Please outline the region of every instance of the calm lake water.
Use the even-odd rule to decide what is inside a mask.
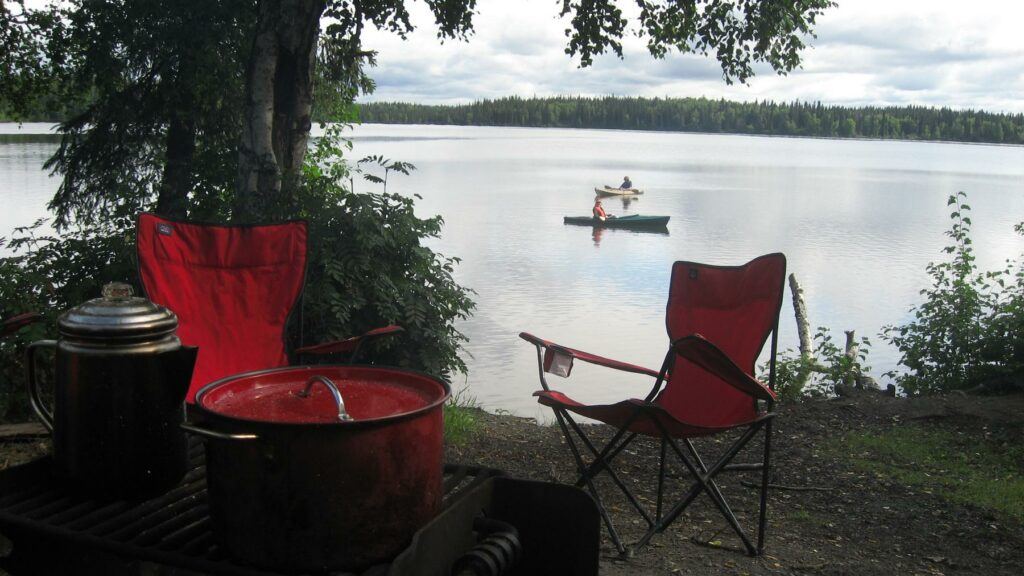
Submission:
[[[388,191],[423,196],[416,209],[423,216],[439,214],[446,220],[443,237],[430,243],[438,252],[463,258],[456,278],[476,291],[477,313],[460,327],[469,338],[469,375],[459,381],[485,408],[546,417],[530,395],[538,386],[534,348],[516,337],[521,330],[610,357],[657,368],[667,348],[663,316],[671,263],[678,259],[737,265],[765,252],[782,251],[803,287],[812,326],[828,326],[841,344],[843,330],[853,329],[875,341],[868,360],[875,376],[894,368],[899,357],[876,337],[882,325],[905,322],[928,282],[925,264],[941,258],[949,223],[946,197],[962,189],[969,194],[979,266],[992,270],[1024,252],[1024,241],[1012,231],[1015,223],[1024,220],[1024,148],[930,143],[832,140],[586,130],[364,125],[354,129],[355,159],[374,153],[417,165],[411,176],[391,176]],[[56,146],[51,143],[7,143],[0,141],[0,237],[42,215],[57,183],[41,171],[41,164]],[[617,185],[625,174],[646,194],[627,203],[615,198],[604,202],[610,214],[669,214],[668,235],[609,230],[597,235],[590,228],[562,225],[563,215],[589,215],[597,184]],[[553,380],[571,395],[586,401],[612,401],[647,393],[650,381],[579,363],[569,381]],[[780,350],[798,346],[788,287],[781,322]],[[22,130],[45,131],[46,126],[30,125]],[[365,181],[356,189],[380,189]],[[16,131],[0,124],[0,133]]]

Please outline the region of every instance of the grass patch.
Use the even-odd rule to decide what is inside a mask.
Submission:
[[[444,409],[444,432],[446,441],[456,445],[462,444],[470,437],[477,427],[475,416],[475,411],[480,409],[476,399],[463,388],[451,395]]]
[[[841,440],[842,445],[856,468],[882,474],[902,483],[919,487],[925,492],[936,494],[950,501],[968,504],[1000,513],[1024,522],[1024,448],[1019,445],[1001,444],[977,436],[955,433],[942,429],[906,425],[877,433],[851,433]]]
[[[812,516],[809,512],[805,510],[800,509],[789,513],[789,519],[796,522],[808,522],[812,520]]]

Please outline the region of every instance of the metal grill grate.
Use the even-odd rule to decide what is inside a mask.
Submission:
[[[243,574],[252,576],[272,574],[234,562],[219,545],[211,529],[207,499],[204,455],[202,442],[194,442],[190,448],[190,470],[180,484],[169,492],[149,500],[138,502],[90,500],[72,495],[51,477],[48,457],[0,473],[0,528],[97,549],[120,556],[216,574]],[[477,467],[446,465],[444,477],[444,505],[445,509],[477,485],[498,474],[495,470]]]

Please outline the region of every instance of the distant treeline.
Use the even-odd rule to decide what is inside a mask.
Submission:
[[[549,98],[508,97],[462,105],[429,105],[388,102],[365,103],[359,106],[360,121],[371,123],[584,128],[755,134],[761,135],[928,140],[1024,144],[1024,114],[998,114],[979,111],[914,106],[898,107],[851,107],[829,106],[816,103],[735,102],[702,98],[559,97]]]

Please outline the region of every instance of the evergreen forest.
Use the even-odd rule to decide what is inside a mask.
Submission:
[[[740,102],[702,98],[576,97],[525,98],[513,96],[458,105],[431,105],[390,102],[364,103],[360,105],[360,120],[367,123],[542,127],[699,132],[818,137],[863,138],[952,141],[1007,144],[1024,144],[1024,114],[1006,114],[916,106],[894,107],[845,107],[803,102],[777,103],[768,101]]]

